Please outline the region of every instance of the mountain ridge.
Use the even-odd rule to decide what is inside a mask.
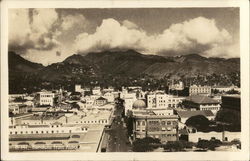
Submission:
[[[9,52],[9,67],[13,72],[13,69],[19,71],[23,68],[25,72],[35,72],[44,79],[52,80],[56,79],[60,77],[70,77],[74,76],[81,75],[81,77],[95,77],[109,75],[138,76],[142,74],[150,75],[158,79],[165,77],[163,76],[174,75],[179,77],[183,77],[193,76],[199,74],[204,75],[216,73],[217,74],[221,74],[240,71],[240,58],[232,58],[228,59],[220,58],[207,58],[200,55],[194,53],[186,55],[171,57],[166,57],[155,55],[145,55],[133,50],[128,50],[126,51],[114,51],[94,52],[83,55],[79,54],[74,54],[68,57],[64,60],[62,62],[54,63],[45,67],[40,64],[31,62],[23,58],[17,58],[17,53],[13,58],[13,52]]]

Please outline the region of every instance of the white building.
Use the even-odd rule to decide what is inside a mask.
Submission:
[[[201,139],[209,140],[212,139],[217,139],[221,141],[229,141],[229,142],[233,140],[240,140],[241,138],[241,132],[228,132],[230,131],[218,132],[213,131],[211,132],[201,132],[189,133],[188,139],[189,137],[188,141],[193,142],[197,142]]]
[[[66,133],[83,133],[87,132],[88,128],[85,126],[71,126],[63,125],[60,123],[53,123],[49,125],[20,125],[10,126],[9,130],[9,134],[11,135],[16,134],[22,135],[29,134],[44,134],[61,133],[59,134]]]
[[[125,110],[125,114],[127,114],[128,110],[132,110],[133,104],[137,99],[136,97],[136,93],[128,93],[123,95],[124,103]]]
[[[232,85],[233,86],[213,86],[212,89],[214,89],[215,91],[215,89],[219,91],[220,92],[227,92],[231,90],[234,90],[240,92],[240,88],[236,86]]]
[[[212,98],[205,96],[193,95],[195,96],[190,96],[185,99],[185,101],[183,101],[183,104],[186,108],[191,109],[202,110],[200,111],[207,110],[211,110],[216,116],[216,114],[220,109],[221,105],[220,107],[220,102],[217,102],[219,101]]]
[[[114,102],[115,98],[113,93],[111,92],[107,92],[105,93],[104,93],[103,97],[107,99],[107,101],[111,103],[112,102]]]
[[[211,88],[212,90],[211,86],[202,86],[198,85],[200,86],[194,85],[193,85],[189,87],[189,94],[190,96],[195,95],[203,95],[207,96],[211,95]]]
[[[147,107],[149,108],[153,108],[162,109],[170,107],[174,108],[178,107],[180,103],[181,103],[183,99],[184,101],[184,97],[179,97],[171,95],[168,95],[164,93],[156,93],[152,94],[148,94],[147,97]]]
[[[96,87],[92,89],[92,94],[95,95],[99,95],[99,97],[102,93],[101,92],[101,88],[100,87]]]
[[[54,93],[47,91],[42,91],[44,92],[39,92],[38,95],[39,104],[42,105],[48,105],[53,106],[54,104]]]
[[[84,91],[85,90],[81,88],[81,85],[75,85],[75,92],[78,92],[83,93]]]

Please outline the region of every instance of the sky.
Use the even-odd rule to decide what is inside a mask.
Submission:
[[[100,52],[108,50],[125,50],[132,49],[144,54],[168,56],[175,56],[196,53],[206,57],[214,57],[229,58],[240,57],[239,46],[239,8],[125,8],[121,9],[117,8],[109,9],[57,9],[59,8],[41,9],[37,8],[33,9],[23,9],[9,9],[9,50],[14,51],[18,54],[27,59],[34,62],[41,63],[46,66],[53,63],[62,61],[69,56],[75,54],[85,54],[91,52]]]

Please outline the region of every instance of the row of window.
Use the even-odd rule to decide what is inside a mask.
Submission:
[[[168,122],[164,121],[159,122],[161,121],[149,121],[147,122],[151,125],[157,125],[161,124],[162,125],[167,125],[165,124],[170,125],[175,125],[178,123],[175,121],[166,121]],[[137,126],[141,126],[139,125],[145,126],[145,121],[137,121]]]
[[[40,95],[40,97],[53,97],[53,95]]]
[[[219,110],[219,108],[217,107],[211,107],[207,108],[201,108],[204,110]]]
[[[44,134],[48,133],[46,134],[51,133],[70,133],[73,131],[71,130],[54,130],[48,131],[50,130],[43,130],[45,131],[41,130],[43,131],[10,131],[9,133],[10,135],[15,134]],[[87,128],[81,128],[81,131],[87,131]]]
[[[42,102],[52,102],[54,100],[49,99],[43,100],[45,99],[39,101]]]
[[[159,138],[161,135],[162,138],[169,137],[176,137],[176,134],[164,134],[160,135],[150,135],[150,137],[155,138]],[[143,138],[146,136],[142,135],[136,135],[137,138]]]
[[[76,124],[82,123],[83,124],[88,124],[93,123],[91,124],[96,123],[108,123],[108,121],[106,120],[102,120],[96,121],[97,120],[93,121],[75,121]],[[48,122],[33,122],[32,124],[36,125],[49,124],[50,124],[50,122],[46,123]],[[28,122],[23,122],[23,124],[31,124]],[[55,126],[51,125],[53,126],[51,127],[57,127]],[[58,128],[58,125],[57,126]]]

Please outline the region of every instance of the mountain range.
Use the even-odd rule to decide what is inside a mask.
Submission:
[[[182,77],[190,77],[198,75],[224,74],[240,72],[240,58],[233,58],[229,59],[219,58],[208,58],[195,54],[171,57],[166,57],[154,55],[145,55],[133,50],[128,50],[126,51],[106,51],[98,53],[89,53],[85,55],[77,54],[70,56],[63,61],[46,66],[26,60],[14,52],[9,52],[9,69],[10,77],[14,77],[18,75],[27,74],[34,74],[40,78],[45,80],[52,81],[61,80],[67,78],[80,77],[78,78],[91,77],[101,77],[106,75],[113,76],[131,76],[135,77],[143,74],[151,76],[157,79],[167,76]]]

